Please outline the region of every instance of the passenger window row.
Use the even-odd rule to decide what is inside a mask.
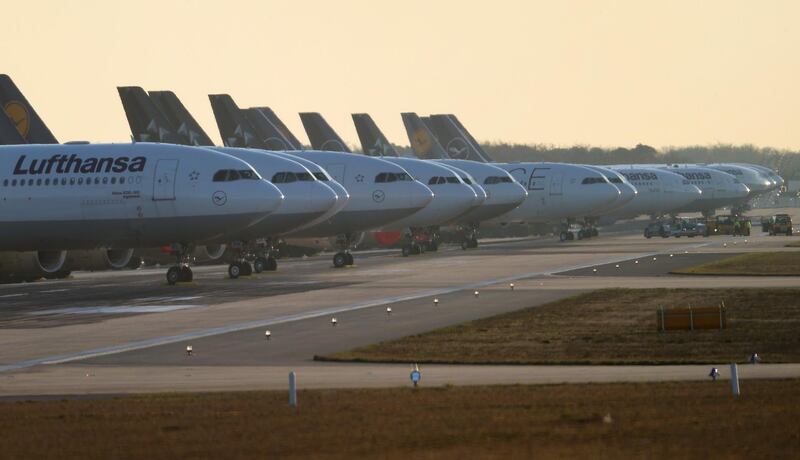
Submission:
[[[259,180],[262,178],[253,170],[234,170],[220,170],[215,173],[212,178],[213,182],[223,182],[243,180]]]
[[[81,176],[77,177],[72,177],[25,179],[3,179],[2,187],[45,186],[90,185],[126,184],[126,178],[114,176],[92,177],[86,177]],[[133,184],[135,179],[132,176],[127,178],[127,184]],[[137,183],[142,182],[140,177]]]
[[[383,172],[378,174],[375,178],[375,183],[382,183],[402,181],[411,181],[414,179],[406,173]]]

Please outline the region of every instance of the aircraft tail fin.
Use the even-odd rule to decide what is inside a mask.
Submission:
[[[395,157],[399,156],[398,152],[381,131],[369,114],[363,113],[359,114],[351,114],[362,146],[364,154],[370,156],[391,156]]]
[[[288,128],[285,124],[274,112],[270,107],[255,107],[251,109],[259,111],[278,131],[281,135],[292,147],[290,150],[303,150],[304,148],[302,143]]]
[[[472,144],[476,148],[478,153],[488,162],[492,162],[495,161],[491,157],[474,137],[469,132],[460,121],[454,114],[448,114],[447,117],[459,128],[462,133]]]
[[[259,138],[249,120],[245,117],[244,113],[237,105],[230,95],[226,94],[208,95],[224,145],[231,147],[241,147],[266,149],[267,145]]]
[[[182,144],[181,139],[175,132],[174,128],[142,88],[137,86],[129,86],[117,88],[134,140],[142,142],[154,142]]]
[[[151,100],[175,129],[175,133],[182,138],[182,144],[200,146],[214,146],[213,142],[196,120],[186,108],[173,91],[150,91],[149,94]]]
[[[9,119],[25,142],[35,144],[57,144],[58,141],[36,112],[22,93],[8,75],[2,74],[0,77],[0,105]]]
[[[259,109],[252,108],[242,110],[243,115],[250,123],[259,139],[265,144],[267,149],[279,151],[298,150],[292,145],[291,141],[284,136],[280,131]]]
[[[401,113],[402,119],[408,136],[411,147],[414,153],[418,158],[427,159],[443,159],[448,157],[445,151],[433,134],[430,129],[416,113],[411,112]]]
[[[23,138],[14,121],[5,113],[0,114],[0,145],[14,145],[27,144],[27,141]]]
[[[449,157],[455,159],[462,159],[480,162],[488,162],[488,160],[481,155],[477,148],[461,130],[456,123],[446,115],[431,115],[429,125],[438,138],[440,143],[444,146],[446,152]]]
[[[316,112],[308,112],[299,114],[312,146],[316,150],[334,151],[343,152],[351,152],[347,145],[320,114]]]

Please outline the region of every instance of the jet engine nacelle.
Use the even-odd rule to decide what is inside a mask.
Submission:
[[[225,244],[219,244],[217,245],[209,245],[199,246],[195,248],[194,255],[196,262],[202,262],[217,261],[223,258],[225,254],[227,248]]]
[[[99,271],[111,269],[117,270],[127,268],[133,256],[134,251],[131,247],[127,249],[105,249],[83,250],[69,251],[67,257],[67,265],[70,270]]]
[[[66,264],[67,255],[67,251],[30,251],[26,252],[0,252],[0,280],[9,281],[32,281],[44,277],[52,278],[57,277],[62,274]]]

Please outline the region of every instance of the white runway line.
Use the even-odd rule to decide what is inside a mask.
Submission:
[[[0,298],[9,298],[25,296],[30,295],[27,293],[15,293],[17,294],[12,294],[0,295]]]
[[[142,313],[154,313],[167,312],[186,309],[202,307],[204,305],[198,305],[189,304],[185,305],[140,306],[129,305],[115,306],[74,307],[30,312],[27,314],[33,316],[56,315],[67,315],[72,314],[76,315],[95,314],[119,314]]]

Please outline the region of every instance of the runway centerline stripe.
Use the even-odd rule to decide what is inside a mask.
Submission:
[[[391,296],[364,302],[337,306],[290,315],[281,316],[265,320],[257,320],[194,331],[176,335],[160,337],[82,351],[27,360],[0,366],[0,373],[43,365],[60,364],[175,343],[247,330],[361,310],[394,303],[450,294],[461,291],[472,290],[489,286],[543,276],[548,276],[554,273],[581,269],[599,265],[662,254],[663,250],[632,256],[628,254],[623,256],[546,271],[539,271],[434,289],[396,296]],[[694,249],[708,245],[708,243],[683,246],[682,249]]]

